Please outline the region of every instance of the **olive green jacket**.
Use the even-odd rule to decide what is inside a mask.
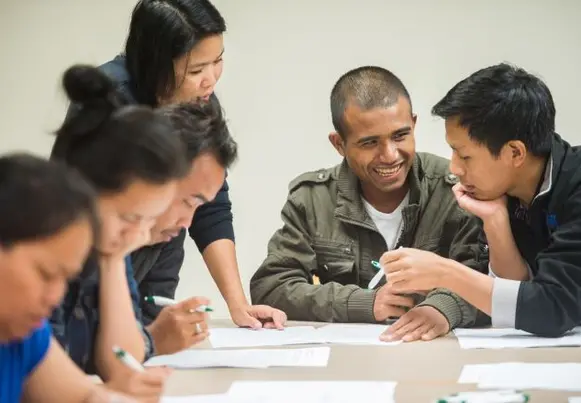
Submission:
[[[345,162],[332,168],[305,173],[291,182],[287,201],[282,210],[283,227],[274,234],[268,245],[268,255],[249,283],[253,304],[267,304],[285,311],[289,319],[312,321],[376,323],[373,311],[374,300],[377,290],[368,290],[367,285],[376,273],[370,261],[378,260],[387,249],[384,239],[367,213],[361,198],[359,180]],[[417,153],[408,177],[410,188],[409,204],[403,209],[403,229],[396,246],[410,247],[431,251],[455,260],[487,274],[487,247],[480,241],[481,225],[477,219],[463,211],[456,202],[451,188],[458,179],[448,171],[448,160],[428,153]],[[428,294],[421,304],[432,306],[442,312],[449,322],[450,328],[473,325],[478,311],[456,295],[445,289],[437,289]],[[313,285],[313,274],[319,278],[320,285]],[[415,296],[418,303],[423,297]]]

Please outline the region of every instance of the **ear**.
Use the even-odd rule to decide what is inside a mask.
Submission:
[[[415,127],[415,126],[417,122],[417,114],[412,114],[412,119],[414,127]]]
[[[341,136],[336,132],[331,132],[328,137],[330,142],[337,151],[342,157],[345,157],[344,142]]]
[[[514,167],[519,167],[523,165],[525,161],[527,155],[527,151],[526,147],[522,141],[518,140],[514,140],[508,142],[505,146],[507,150],[510,154],[509,155],[511,162]]]

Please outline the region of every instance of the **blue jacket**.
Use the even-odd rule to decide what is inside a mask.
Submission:
[[[73,361],[88,374],[96,374],[94,351],[99,324],[99,270],[96,257],[90,257],[87,262],[80,276],[69,283],[68,291],[62,303],[53,313],[50,320],[54,336],[68,353]],[[139,292],[133,274],[131,259],[126,257],[126,273],[137,324],[141,331],[146,345],[145,354],[146,360],[154,354],[154,348],[151,336],[142,323]],[[130,326],[135,326],[131,322]]]
[[[140,249],[132,254],[137,282],[143,295],[156,295],[173,298],[179,281],[179,272],[183,263],[184,256],[183,243],[185,238],[182,234],[167,243]],[[195,242],[201,253],[207,246],[217,240],[224,239],[234,240],[233,220],[228,185],[226,181],[214,200],[198,208],[194,216],[192,224],[189,229],[189,235]],[[140,103],[133,94],[130,77],[125,65],[125,56],[118,56],[103,65],[99,68],[116,83],[118,93],[124,98],[127,103],[134,104]],[[159,314],[160,308],[146,304],[142,300],[142,308],[145,323],[149,324]],[[212,95],[212,102],[219,102],[216,97]]]

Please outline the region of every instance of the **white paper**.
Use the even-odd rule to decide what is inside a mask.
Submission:
[[[468,365],[464,367],[459,379],[458,383],[477,383],[479,388],[492,389],[541,389],[575,391],[581,391],[581,363],[502,363],[498,364]]]
[[[525,348],[540,347],[581,346],[581,327],[577,327],[562,337],[554,338],[545,338],[533,335],[524,331],[513,329],[500,329],[496,328],[484,329],[455,329],[454,332],[462,349],[478,349]]]
[[[527,399],[523,393],[513,390],[496,390],[492,391],[462,392],[448,396],[441,399],[449,403],[523,403],[527,401]]]
[[[581,397],[571,397],[568,399],[568,403],[581,403]]]
[[[235,381],[231,386],[227,394],[236,399],[241,397],[252,396],[255,401],[260,402],[294,403],[298,402],[305,403],[346,403],[376,401],[388,403],[393,402],[396,382],[350,381]]]
[[[330,347],[318,347],[314,348],[292,349],[275,349],[217,350],[206,350],[190,349],[170,355],[155,356],[146,362],[145,366],[166,366],[179,369],[212,368],[219,367],[256,368],[281,367],[323,367],[327,366],[330,353]]]
[[[309,326],[298,326],[296,327],[288,327],[282,330],[274,329],[260,329],[256,330],[245,328],[214,328],[210,329],[210,333],[209,340],[214,348],[242,348],[307,344],[319,344],[325,342],[318,337],[315,327]]]
[[[330,324],[317,329],[317,333],[328,343],[335,344],[366,345],[385,346],[401,344],[402,340],[391,342],[384,342],[379,339],[380,335],[389,327],[385,325],[359,324]]]
[[[213,394],[211,395],[204,395],[182,396],[166,396],[162,397],[160,403],[231,403],[231,398],[226,394]]]
[[[379,341],[379,336],[389,327],[385,325],[359,324],[329,324],[316,329],[311,326],[288,327],[283,330],[269,329],[254,330],[245,328],[221,328],[211,329],[209,338],[213,348],[239,348],[310,344],[349,344],[383,346],[396,345],[402,341],[388,342]]]

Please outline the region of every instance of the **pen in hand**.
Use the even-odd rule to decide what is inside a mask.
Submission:
[[[167,306],[171,306],[177,304],[178,302],[170,298],[158,296],[147,296],[143,298],[147,302],[162,307]],[[192,313],[196,312],[201,313],[213,312],[213,309],[211,307],[204,305],[200,305],[194,309],[190,309],[188,313]],[[195,325],[196,329],[196,333],[202,333],[202,328],[197,322]]]
[[[375,261],[371,261],[372,264],[378,271],[374,277],[371,280],[368,285],[368,290],[373,290],[378,284],[383,276],[385,275],[387,280],[387,275],[384,271],[382,267],[379,262]]]
[[[117,346],[113,346],[113,351],[116,357],[127,366],[133,370],[139,372],[144,372],[145,370],[143,366],[129,353]]]

